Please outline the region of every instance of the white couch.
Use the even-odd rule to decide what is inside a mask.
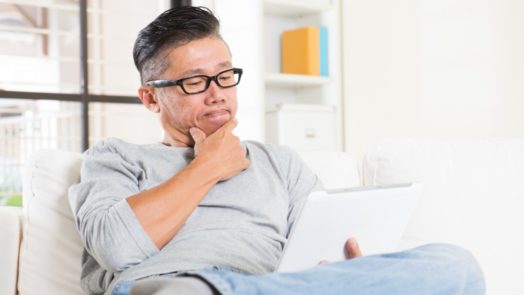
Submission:
[[[488,294],[524,294],[524,286],[518,282],[524,274],[524,238],[520,235],[524,222],[524,185],[524,141],[439,141],[398,140],[379,143],[370,148],[363,161],[362,178],[365,185],[380,185],[413,181],[423,181],[426,188],[404,236],[401,247],[407,247],[431,241],[456,243],[470,249],[479,259],[487,278]],[[81,243],[76,233],[66,196],[68,186],[78,179],[82,158],[81,154],[61,151],[43,151],[33,155],[28,162],[24,178],[24,209],[0,207],[0,224],[8,229],[0,232],[0,294],[82,294],[79,287]],[[361,185],[356,163],[346,153],[326,152],[311,152],[301,154],[329,189]]]
[[[427,242],[447,242],[460,245],[472,251],[481,264],[486,278],[487,294],[500,295],[524,294],[524,286],[521,282],[524,276],[524,140],[492,140],[446,141],[405,139],[384,141],[375,145],[368,150],[364,159],[362,177],[366,185],[380,185],[410,181],[424,182],[425,192],[404,234],[403,242],[405,246],[414,245]]]

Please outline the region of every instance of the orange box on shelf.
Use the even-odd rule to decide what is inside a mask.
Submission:
[[[282,58],[281,62],[282,68],[282,73],[312,75],[320,75],[320,35],[319,28],[314,26],[306,27],[283,32],[281,40],[281,50]]]

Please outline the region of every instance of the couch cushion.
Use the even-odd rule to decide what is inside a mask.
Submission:
[[[416,240],[449,242],[461,245],[472,251],[480,261],[486,275],[489,294],[524,294],[524,286],[518,283],[524,273],[524,238],[522,234],[524,219],[524,140],[511,140],[439,141],[406,139],[385,141],[374,146],[367,152],[363,164],[363,177],[365,185],[380,185],[413,181],[422,181],[425,185],[425,191],[405,233],[405,240]]]
[[[80,259],[83,247],[77,232],[67,197],[68,187],[78,180],[82,158],[81,153],[47,150],[34,153],[26,164],[24,176],[23,193],[24,215],[24,227],[19,266],[19,280],[18,287],[20,294],[82,294],[79,281],[81,268]]]

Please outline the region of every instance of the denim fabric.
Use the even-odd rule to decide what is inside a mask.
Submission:
[[[135,281],[130,280],[126,280],[119,283],[114,287],[111,293],[113,295],[128,295]]]
[[[126,280],[119,282],[113,289],[110,295],[128,295],[130,291],[133,286],[137,281],[135,280]],[[162,277],[166,278],[178,276],[176,272],[172,272],[174,273],[169,273],[157,275],[155,275],[147,278],[156,277]]]
[[[228,270],[213,268],[196,271],[189,273],[203,279],[212,285],[223,295],[242,294],[277,294],[282,295],[301,294],[386,294],[390,295],[403,294],[437,294],[441,295],[464,294],[485,294],[485,285],[483,275],[477,263],[470,253],[458,247],[444,244],[432,244],[401,252],[371,256],[367,256],[341,262],[320,265],[305,271],[293,273],[273,273],[265,275],[252,275]],[[112,295],[125,295],[125,291],[130,289],[126,283],[121,283],[113,291]]]

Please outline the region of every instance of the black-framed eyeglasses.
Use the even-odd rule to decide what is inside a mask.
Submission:
[[[213,80],[220,88],[228,88],[233,87],[239,84],[243,71],[241,68],[233,68],[221,72],[214,76],[199,75],[175,80],[151,80],[146,82],[146,85],[156,88],[160,88],[174,86],[180,86],[185,94],[196,94],[204,92],[208,89]]]

